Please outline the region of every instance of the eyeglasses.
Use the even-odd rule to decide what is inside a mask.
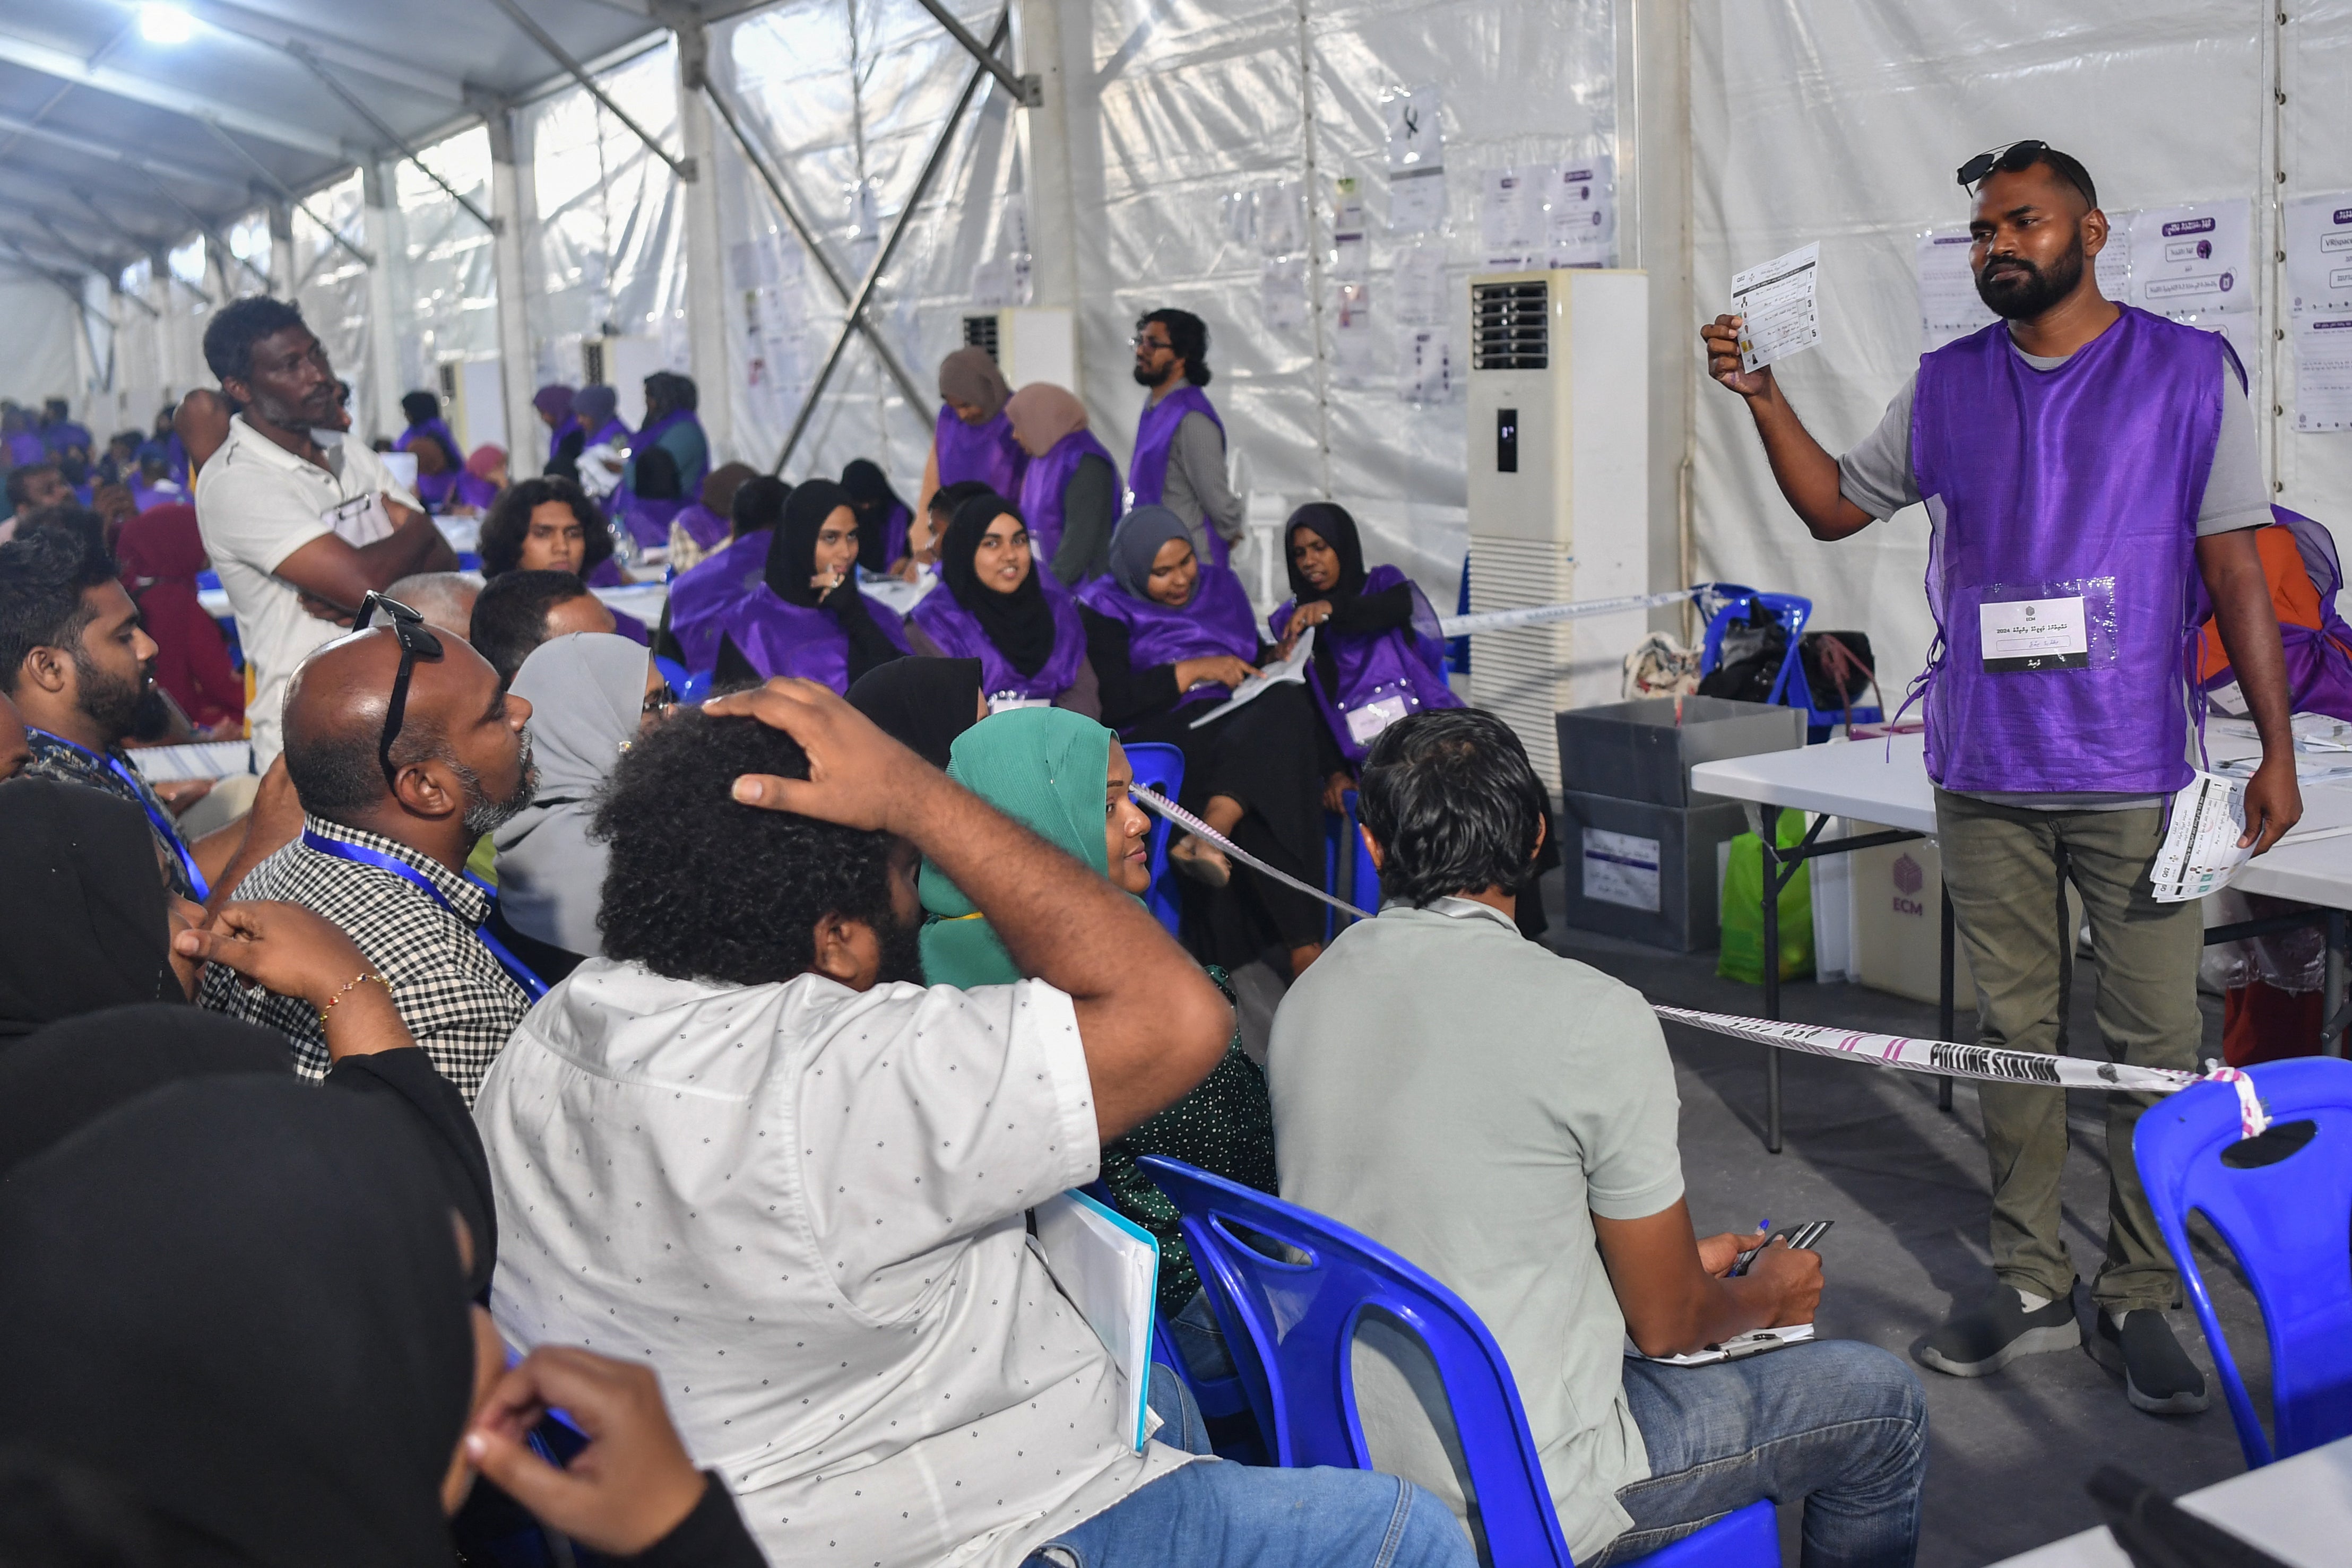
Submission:
[[[1172,343],[1167,340],[1152,339],[1145,336],[1138,335],[1130,340],[1131,348],[1140,350],[1163,351],[1172,351]]]
[[[2023,140],[1981,152],[1966,162],[1957,172],[1958,183],[1964,187],[1973,186],[1997,172],[2014,172],[2030,166],[2035,158],[2048,150],[2048,143],[2039,140]]]
[[[382,607],[401,647],[401,659],[391,692],[379,744],[379,760],[388,789],[396,789],[395,771],[390,759],[391,750],[404,726],[405,706],[415,664],[420,659],[438,662],[444,655],[443,644],[416,610],[372,590],[364,598],[353,623],[354,632],[367,630],[377,609]]]
[[[645,695],[641,707],[641,716],[654,716],[665,713],[677,705],[679,699],[670,684],[666,679],[662,684]]]

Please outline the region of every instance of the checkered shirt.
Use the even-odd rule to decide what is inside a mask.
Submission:
[[[471,1104],[486,1071],[528,1009],[530,1000],[478,938],[475,929],[490,911],[491,895],[449,869],[389,839],[309,816],[305,825],[310,832],[383,853],[419,871],[450,903],[446,910],[417,887],[392,873],[316,852],[298,839],[259,863],[236,891],[238,900],[281,900],[308,907],[340,925],[389,984],[397,1009],[421,1048]],[[307,1003],[249,986],[222,966],[208,966],[197,999],[204,1007],[278,1030],[291,1041],[296,1071],[308,1079],[322,1078],[331,1063],[319,1016]]]
[[[112,755],[131,774],[129,781],[80,748],[34,727],[26,727],[30,757],[24,776],[92,788],[116,796],[149,810],[150,828],[169,865],[166,874],[174,895],[194,901],[197,896],[180,857],[181,841],[175,836],[167,840],[163,830],[156,825],[158,817],[168,823],[173,815],[141,776],[126,752],[118,747]]]

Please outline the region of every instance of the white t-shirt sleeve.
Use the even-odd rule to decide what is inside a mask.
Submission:
[[[257,463],[215,465],[206,467],[198,507],[200,531],[208,553],[217,562],[226,558],[265,573],[273,573],[295,550],[332,531],[318,508],[312,507],[298,484],[288,482],[282,475]]]
[[[1017,1217],[1044,1198],[1091,1180],[1098,1169],[1099,1145],[1090,1082],[1071,1001],[1042,980],[963,991],[938,986],[909,1001],[856,1009],[807,1064],[801,1088],[801,1157],[813,1232],[845,1296],[884,1316],[913,1305],[940,1273],[937,1256]]]

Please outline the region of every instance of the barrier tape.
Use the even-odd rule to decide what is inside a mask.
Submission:
[[[1370,919],[1371,915],[1329,894],[1286,873],[1245,852],[1194,815],[1140,783],[1129,785],[1131,796],[1156,814],[1209,842],[1237,862],[1359,919]]]
[[[1442,635],[1448,638],[1479,632],[1676,603],[1706,592],[1711,585],[1700,585],[1686,589],[1651,594],[1570,602],[1442,617],[1439,622]]]
[[[1720,1014],[1652,1004],[1660,1019],[1763,1045],[1976,1081],[2098,1091],[2171,1093],[2200,1082],[2230,1082],[2237,1092],[2243,1136],[2259,1136],[2270,1124],[2246,1072],[2213,1062],[2204,1073],[2096,1061],[2072,1057]]]

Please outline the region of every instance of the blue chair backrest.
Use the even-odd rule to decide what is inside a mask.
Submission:
[[[682,683],[672,683],[682,703],[701,703],[709,698],[714,681],[714,671],[697,671],[688,674]]]
[[[1376,915],[1380,906],[1380,877],[1360,831],[1359,793],[1351,789],[1343,792],[1343,812],[1324,814],[1326,836],[1325,890]],[[1351,925],[1355,920],[1327,904],[1325,938],[1328,942],[1335,935],[1342,920]],[[1343,855],[1349,859],[1350,877],[1343,883],[1339,871]]]
[[[1717,584],[1715,599],[1718,607],[1708,622],[1703,640],[1701,672],[1713,673],[1720,664],[1725,630],[1735,621],[1747,620],[1754,604],[1777,619],[1787,632],[1787,650],[1766,702],[1810,708],[1810,690],[1801,674],[1801,639],[1812,610],[1811,601],[1800,596],[1763,592],[1731,584]]]
[[[1494,1563],[1572,1565],[1515,1383],[1501,1349],[1475,1313],[1445,1287],[1388,1249],[1318,1215],[1173,1160],[1148,1155],[1139,1163],[1181,1209],[1182,1229],[1277,1466],[1372,1468],[1355,1406],[1351,1351],[1358,1325],[1369,1311],[1383,1311],[1405,1325],[1429,1351],[1447,1396]],[[1302,1261],[1276,1260],[1244,1240],[1243,1230],[1287,1249]]]
[[[689,672],[679,662],[656,654],[654,658],[654,662],[673,692],[683,700],[690,679]]]
[[[2352,1434],[2352,1061],[2315,1058],[2267,1063],[2249,1070],[2255,1090],[2273,1123],[2264,1139],[2242,1145],[2238,1094],[2230,1083],[2200,1083],[2163,1099],[2143,1113],[2134,1136],[2134,1161],[2214,1357],[2248,1464],[2254,1468]],[[2227,1243],[2250,1282],[2263,1314],[2269,1343],[2275,1441],[2266,1440],[2213,1308],[2185,1228],[2189,1212],[2201,1211]],[[2231,1164],[2291,1149],[2272,1164]]]
[[[1183,784],[1185,765],[1181,749],[1167,743],[1135,743],[1123,746],[1136,781],[1171,801],[1178,800]],[[1173,825],[1155,813],[1149,841],[1151,886],[1145,903],[1171,936],[1180,936],[1181,914],[1167,855]]]

